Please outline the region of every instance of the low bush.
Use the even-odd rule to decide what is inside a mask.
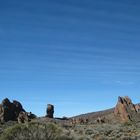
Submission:
[[[31,122],[33,123],[21,124],[17,124],[4,130],[4,131],[1,135],[0,140],[72,140],[75,138],[71,138],[71,137],[64,134],[62,129],[60,128],[56,125],[52,123],[42,124],[44,123]]]

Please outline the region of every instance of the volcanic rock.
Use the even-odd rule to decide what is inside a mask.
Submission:
[[[73,125],[80,124],[88,124],[88,120],[89,121],[87,118],[83,118],[79,117],[80,118],[73,118],[69,120],[71,122],[69,123]]]
[[[133,121],[134,119],[134,117],[137,113],[136,107],[135,106],[132,102],[130,98],[127,96],[123,97],[118,97],[118,102],[116,106],[114,111],[114,115],[120,119],[120,120],[124,122]]]
[[[136,111],[139,112],[140,112],[140,105],[138,103],[136,106],[135,104]]]
[[[106,122],[106,118],[104,117],[98,117],[96,121],[97,123],[101,124]]]
[[[17,121],[18,119],[18,123],[23,123],[31,121],[29,118],[28,113],[26,112],[21,111],[18,116]]]
[[[5,98],[0,105],[0,122],[6,122],[12,120],[12,121],[16,121],[18,116],[21,111],[25,112],[25,111],[22,106],[20,102],[14,100],[13,103],[11,102],[10,101],[8,98]]]
[[[46,113],[47,113],[46,117],[51,118],[53,118],[54,110],[54,106],[50,104],[48,104],[47,107]]]

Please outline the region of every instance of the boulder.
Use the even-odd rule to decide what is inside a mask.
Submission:
[[[35,115],[30,112],[21,111],[18,116],[17,119],[19,124],[20,123],[30,122],[31,120],[36,118],[36,115]]]
[[[106,118],[104,117],[98,117],[96,121],[97,123],[102,124],[106,122]]]
[[[140,105],[138,103],[136,106],[135,104],[136,111],[139,112],[140,112]]]
[[[37,118],[37,116],[31,112],[27,112],[29,119],[33,119]]]
[[[82,124],[88,124],[89,120],[90,119],[86,118],[79,117],[77,118],[72,118],[69,120],[67,121],[69,121],[71,125]]]
[[[21,111],[18,116],[17,121],[18,119],[18,123],[23,123],[31,121],[29,117],[27,112],[25,112]]]
[[[47,113],[46,117],[51,118],[53,118],[54,110],[54,106],[50,104],[48,104],[47,107],[46,113]]]
[[[114,115],[120,119],[120,120],[124,122],[133,121],[134,119],[134,117],[137,113],[136,107],[135,106],[132,102],[130,98],[127,96],[123,97],[118,97],[118,102],[114,110]]]

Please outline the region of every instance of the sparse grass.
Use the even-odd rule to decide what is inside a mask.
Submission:
[[[2,132],[0,139],[1,140],[139,140],[140,138],[140,123],[134,123],[114,124],[97,124],[79,125],[75,125],[70,127],[66,127],[65,129],[65,125],[59,125],[57,122],[56,124],[49,122],[29,122],[31,123],[21,124],[9,123],[2,127],[5,128]],[[10,125],[14,124],[13,125],[13,126]]]
[[[31,122],[33,123],[21,124],[17,124],[13,126],[6,129],[5,129],[0,138],[0,140],[72,140],[73,138],[64,134],[62,129],[60,128],[56,125],[52,123],[42,124],[44,123]]]

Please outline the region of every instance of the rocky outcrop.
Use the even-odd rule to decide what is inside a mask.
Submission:
[[[78,117],[80,118],[72,118],[68,120],[71,125],[82,124],[88,124],[89,120],[88,118],[84,118]]]
[[[14,109],[16,117],[18,117],[18,116],[21,111],[24,112],[25,112],[25,111],[22,106],[21,103],[15,100],[13,100],[13,105],[15,108]]]
[[[114,115],[120,119],[120,120],[124,122],[133,121],[135,117],[133,117],[137,114],[137,110],[135,106],[132,102],[130,98],[127,96],[123,97],[118,97],[118,102],[116,106],[114,111]]]
[[[24,112],[25,112],[25,111],[22,106],[21,103],[15,100],[13,102],[9,102],[11,101],[7,98],[5,98],[0,105],[0,122],[6,122],[10,120],[15,121],[16,121],[18,116],[21,111]]]
[[[106,122],[107,122],[105,117],[98,117],[96,121],[97,123],[102,124]]]
[[[21,111],[18,116],[17,121],[18,119],[18,123],[23,123],[31,121],[30,120],[28,116],[28,113]]]
[[[50,104],[48,104],[47,107],[46,113],[47,113],[46,117],[51,118],[53,118],[54,110],[54,106]]]
[[[138,105],[135,105],[136,111],[139,112],[140,112],[140,104],[136,104]]]
[[[22,123],[29,122],[33,119],[37,117],[36,116],[30,112],[28,113],[29,112],[25,112],[21,111],[18,116],[17,121],[18,119],[18,123]]]

